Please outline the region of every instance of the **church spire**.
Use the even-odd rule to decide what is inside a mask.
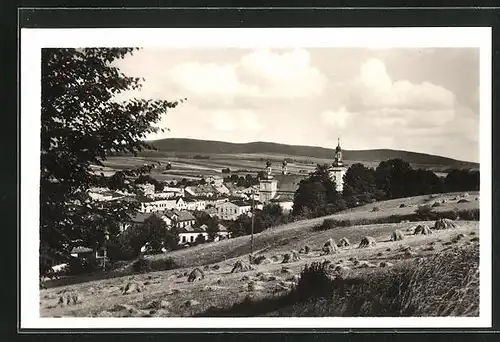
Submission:
[[[333,164],[334,166],[338,166],[343,165],[342,158],[342,150],[340,144],[340,138],[338,138],[338,144],[335,150],[334,162]]]

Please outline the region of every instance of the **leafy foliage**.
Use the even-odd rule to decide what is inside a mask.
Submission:
[[[132,265],[132,269],[134,273],[146,273],[151,271],[152,270],[151,263],[150,261],[142,257],[139,257]]]
[[[96,203],[89,198],[87,191],[90,187],[102,185],[104,178],[92,172],[91,165],[101,165],[110,153],[135,153],[149,147],[143,140],[150,133],[158,131],[159,127],[155,126],[167,111],[177,106],[180,101],[171,102],[160,100],[133,99],[125,101],[118,100],[118,95],[141,88],[141,79],[125,76],[112,62],[124,58],[135,50],[131,48],[101,48],[67,49],[42,49],[42,82],[40,208],[40,275],[50,272],[51,264],[67,260],[69,242],[84,235],[93,237],[93,241],[104,241],[104,233],[110,222],[126,222],[129,216],[136,208],[136,204],[129,201],[119,201],[109,204]],[[127,177],[135,177],[151,170],[152,164],[132,170],[123,170],[110,178],[108,184],[114,190],[134,191],[134,184],[127,181]]]

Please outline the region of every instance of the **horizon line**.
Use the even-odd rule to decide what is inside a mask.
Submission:
[[[319,145],[306,145],[285,143],[269,141],[256,141],[238,142],[219,140],[201,139],[197,138],[181,137],[166,137],[168,138],[152,139],[144,139],[145,142],[152,142],[164,140],[170,140],[177,139],[201,141],[209,142],[224,143],[239,145],[242,145],[256,143],[263,143],[288,146],[320,148],[334,151],[336,147],[326,147]],[[480,162],[471,161],[458,159],[437,154],[433,154],[426,152],[422,152],[406,150],[398,149],[384,148],[350,149],[346,149],[342,148],[343,151],[355,152],[360,151],[383,151],[381,150],[420,154],[423,155],[440,157],[459,162],[471,163],[480,165]]]

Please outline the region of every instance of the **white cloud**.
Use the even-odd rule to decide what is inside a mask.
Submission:
[[[327,111],[323,111],[320,115],[323,121],[326,125],[333,126],[340,128],[344,128],[348,119],[352,114],[353,113],[348,112],[345,106],[341,106],[338,110],[334,111],[328,110]]]
[[[322,75],[320,71],[310,65],[309,51],[301,50],[295,50],[291,52],[277,53],[264,50],[258,50],[243,56],[237,63],[229,64],[199,63],[187,63],[179,64],[168,71],[167,76],[180,92],[187,93],[203,99],[213,97],[226,99],[238,97],[249,98],[310,98],[320,96],[328,80]]]
[[[359,80],[354,90],[358,92],[362,100],[362,106],[367,109],[386,108],[394,108],[420,110],[440,110],[453,108],[455,101],[455,95],[450,91],[444,87],[427,82],[415,84],[407,80],[401,80],[393,81],[389,75],[383,62],[378,59],[370,59],[361,66]]]
[[[211,116],[214,129],[221,131],[231,131],[237,128],[237,124],[236,121],[233,116],[228,113],[228,112],[221,110],[217,111],[213,111]]]
[[[240,78],[245,82],[258,85],[260,90],[260,96],[266,97],[285,98],[302,97],[306,98],[317,97],[322,93],[327,81],[326,77],[317,69],[311,66],[309,51],[297,49],[290,52],[278,53],[272,52],[268,50],[258,50],[244,56],[239,62],[237,71]]]
[[[261,129],[261,125],[258,121],[256,114],[246,110],[241,110],[243,111],[239,111],[238,116],[240,117],[241,123],[241,127],[244,129],[252,131],[257,131]]]

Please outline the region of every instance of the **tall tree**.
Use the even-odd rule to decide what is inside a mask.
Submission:
[[[310,174],[308,178],[302,180],[294,196],[294,202],[292,214],[295,216],[305,216],[304,213],[307,212],[314,216],[323,215],[328,204],[334,204],[341,199],[340,195],[336,190],[335,182],[330,178],[328,165],[322,165],[318,164],[314,172]]]
[[[365,193],[372,193],[376,190],[375,175],[375,170],[372,168],[366,168],[362,163],[357,163],[350,166],[346,172],[344,176],[344,195],[359,195]]]
[[[80,231],[94,229],[98,221],[109,220],[117,222],[126,220],[135,207],[133,202],[125,201],[109,210],[100,209],[100,204],[94,203],[86,193],[89,188],[102,182],[91,170],[91,165],[101,165],[110,153],[135,153],[149,147],[144,141],[147,135],[159,131],[157,125],[164,114],[184,100],[171,102],[163,100],[132,99],[120,101],[116,95],[141,88],[141,79],[126,76],[112,63],[133,53],[134,48],[96,48],[74,49],[42,49],[41,173],[40,183],[40,275],[49,273],[51,264],[67,259],[70,238]],[[122,171],[125,177],[134,177],[151,170],[152,164],[135,169]],[[113,187],[134,191],[133,185],[128,182],[120,182],[121,178],[115,177]]]
[[[409,163],[401,159],[397,158],[380,162],[375,171],[375,176],[377,188],[385,192],[388,198],[398,198],[405,197],[407,193],[408,178],[412,169]]]

